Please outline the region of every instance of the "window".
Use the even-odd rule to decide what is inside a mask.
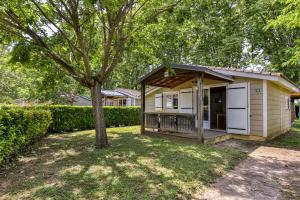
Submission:
[[[163,104],[162,106],[163,102],[162,100],[163,96],[161,92],[160,94],[155,94],[155,111],[161,111],[163,107]]]
[[[119,106],[126,106],[126,99],[119,99]]]
[[[166,94],[166,108],[172,109],[173,107],[173,105],[172,94],[168,94],[167,96]]]
[[[171,109],[178,109],[178,93],[168,93],[166,96],[166,108]]]
[[[173,94],[173,109],[178,109],[178,94]]]

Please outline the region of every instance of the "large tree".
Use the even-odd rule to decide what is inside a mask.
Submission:
[[[17,43],[36,46],[32,48],[46,59],[54,63],[52,66],[62,69],[75,80],[82,85],[90,89],[92,98],[93,109],[95,118],[96,142],[96,147],[104,147],[108,145],[102,104],[101,89],[103,85],[111,73],[122,59],[123,54],[126,50],[126,45],[133,33],[142,29],[148,23],[154,20],[161,13],[172,10],[180,1],[171,0],[167,1],[153,0],[84,0],[3,0],[0,4],[0,28],[2,31],[2,41],[7,41],[14,45]]]

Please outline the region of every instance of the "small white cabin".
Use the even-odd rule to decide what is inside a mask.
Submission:
[[[142,133],[146,130],[154,131],[164,133],[180,133],[176,135],[199,138],[202,142],[205,132],[211,132],[218,133],[222,132],[237,138],[245,139],[264,140],[268,138],[272,138],[288,131],[291,126],[292,121],[291,116],[291,94],[295,92],[299,92],[299,88],[280,73],[263,72],[259,72],[247,70],[200,66],[188,65],[172,65],[167,67],[162,66],[145,76],[141,79],[142,89]]]

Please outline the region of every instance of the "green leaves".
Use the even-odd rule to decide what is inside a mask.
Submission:
[[[83,130],[92,129],[95,127],[93,113],[91,106],[67,106],[58,105],[54,106],[46,106],[40,108],[49,109],[52,114],[52,123],[49,128],[49,132],[62,132],[78,130]],[[115,126],[113,127],[121,126],[138,125],[140,122],[139,115],[140,117],[140,107],[118,107],[108,106],[104,108],[104,112],[106,127]]]
[[[42,136],[46,133],[51,122],[51,114],[48,110],[19,108],[17,107],[7,107],[2,110],[3,108],[0,107],[0,165],[2,164],[12,156],[16,156],[19,151],[23,150],[34,141]]]
[[[266,30],[273,30],[283,32],[284,34],[289,36],[288,40],[285,45],[283,50],[285,55],[286,55],[286,59],[281,62],[279,66],[275,68],[280,70],[284,68],[285,74],[292,78],[296,82],[300,83],[300,25],[300,0],[279,0],[276,2],[280,2],[283,6],[283,10],[282,8],[280,14],[275,18],[270,20],[266,26]]]

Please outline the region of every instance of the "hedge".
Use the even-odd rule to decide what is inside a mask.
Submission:
[[[55,106],[46,106],[45,109],[49,109],[52,114],[52,122],[49,128],[49,132],[59,132],[79,130],[85,130],[94,128],[94,120],[92,108],[91,106],[68,106],[59,105]],[[139,117],[140,111],[140,107],[118,107],[108,106],[104,108],[104,115],[105,119],[106,127],[121,126],[138,125],[140,122]]]
[[[20,151],[25,148],[35,140],[43,135],[47,132],[61,132],[79,130],[94,129],[94,118],[91,106],[74,106],[52,105],[50,106],[35,106],[31,107],[9,106],[0,106],[0,165],[5,160],[16,154]],[[104,114],[106,127],[137,125],[140,123],[139,119],[140,107],[104,107]]]
[[[36,109],[23,109],[15,107],[0,109],[0,164],[3,164],[3,162],[25,148],[37,139],[41,137],[46,133],[51,122],[51,115],[50,111],[46,110]]]

